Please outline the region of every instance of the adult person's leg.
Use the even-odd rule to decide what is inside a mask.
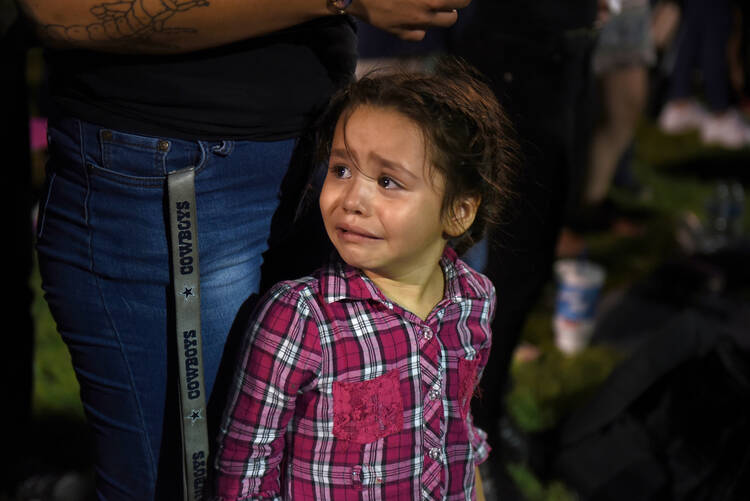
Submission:
[[[707,105],[711,113],[723,113],[730,107],[730,92],[728,54],[728,45],[731,29],[732,12],[729,0],[687,0],[686,5],[686,15],[696,23],[700,22],[703,28],[702,43],[698,57],[704,84]]]
[[[735,108],[731,106],[728,61],[728,44],[731,28],[731,7],[728,0],[685,0],[682,28],[678,41],[679,47],[670,86],[669,100],[660,116],[660,125],[668,132],[679,132],[688,128],[700,127],[703,143],[716,144],[730,148],[738,148],[750,144],[750,130]],[[692,92],[694,68],[700,68],[708,111],[701,110],[690,96]]]
[[[732,10],[729,0],[688,0],[685,7],[686,15],[700,23],[702,42],[698,56],[703,81],[708,112],[701,129],[701,139],[708,144],[716,144],[730,148],[740,148],[750,143],[750,128],[744,121],[734,105],[730,91],[729,44],[732,22]]]
[[[637,123],[646,101],[648,84],[646,65],[635,64],[613,69],[600,77],[600,86],[602,115],[593,135],[590,158],[589,170],[584,199],[585,205],[594,206],[602,203],[608,194],[619,159],[633,139]]]
[[[670,101],[690,98],[693,94],[693,73],[698,61],[702,39],[701,35],[700,20],[695,14],[695,10],[688,7],[687,1],[683,10],[681,25],[677,40],[678,50],[672,74],[670,80],[670,85],[668,97]]]
[[[648,2],[631,2],[622,12],[609,18],[600,31],[592,57],[592,68],[597,77],[599,104],[598,119],[592,135],[587,178],[582,204],[587,208],[596,208],[602,204],[607,196],[620,158],[633,139],[638,120],[646,104],[648,88],[648,67],[655,59],[651,30],[651,17]]]
[[[585,166],[585,148],[580,140],[586,115],[582,106],[588,86],[591,39],[585,27],[592,25],[595,5],[586,10],[582,4],[573,10],[553,1],[534,5],[534,9],[551,8],[570,17],[531,33],[523,21],[530,4],[518,2],[478,2],[471,19],[466,21],[451,48],[473,64],[490,79],[492,87],[514,126],[521,148],[519,172],[513,204],[505,219],[489,237],[489,250],[485,271],[497,289],[497,306],[493,327],[493,347],[481,381],[482,398],[475,400],[472,409],[476,424],[488,432],[491,445],[496,446],[494,458],[503,456],[498,422],[505,413],[504,398],[509,386],[510,363],[529,312],[535,304],[544,285],[550,277],[556,242],[561,228],[572,183],[581,176],[574,171]],[[572,27],[566,34],[561,25]]]
[[[675,40],[676,48],[676,54],[673,67],[669,79],[666,101],[659,115],[659,125],[664,132],[671,133],[678,133],[693,129],[699,129],[705,120],[706,114],[704,107],[693,97],[693,74],[698,61],[702,41],[701,26],[702,21],[695,15],[695,9],[690,9],[687,0],[682,9],[680,26]]]
[[[178,499],[181,485],[176,354],[168,240],[166,174],[191,166],[195,167],[201,278],[201,316],[206,389],[210,394],[229,330],[242,302],[257,289],[260,277],[261,255],[266,248],[271,218],[277,206],[279,188],[294,147],[294,140],[262,143],[225,141],[198,142],[134,135],[106,129],[74,119],[50,119],[48,179],[38,226],[38,248],[44,289],[51,310],[71,354],[87,418],[94,431],[98,497],[105,500]]]
[[[556,242],[563,224],[574,168],[584,166],[583,157],[574,165],[576,133],[579,128],[575,94],[581,90],[585,76],[583,60],[570,60],[565,67],[549,66],[532,74],[532,68],[502,64],[512,75],[511,81],[499,84],[498,89],[510,109],[521,147],[521,164],[515,199],[507,218],[491,233],[485,272],[495,284],[498,304],[493,325],[493,348],[481,384],[483,398],[476,404],[475,419],[497,440],[497,420],[505,413],[503,400],[510,381],[510,363],[529,313],[537,301],[544,285],[550,279]],[[551,89],[548,82],[555,82],[557,89]],[[577,77],[572,76],[575,67],[579,73]]]

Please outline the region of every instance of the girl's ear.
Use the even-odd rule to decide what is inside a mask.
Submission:
[[[481,202],[481,197],[477,195],[458,199],[454,204],[450,213],[449,213],[444,225],[444,231],[450,237],[457,237],[461,235],[469,229],[474,221],[479,206]]]

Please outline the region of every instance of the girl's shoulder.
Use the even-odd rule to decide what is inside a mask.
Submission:
[[[260,303],[299,301],[307,303],[312,306],[331,302],[332,296],[336,296],[342,289],[347,289],[351,278],[349,269],[339,261],[333,260],[309,274],[295,279],[278,282],[265,293]]]
[[[442,264],[447,281],[455,282],[451,288],[456,293],[461,296],[494,300],[495,294],[495,288],[491,280],[485,275],[474,269],[459,257],[450,249],[453,252],[446,252],[443,257]]]
[[[281,281],[272,286],[265,294],[260,302],[265,303],[282,301],[292,299],[296,301],[302,299],[306,300],[318,296],[320,292],[320,280],[316,273],[294,279]]]

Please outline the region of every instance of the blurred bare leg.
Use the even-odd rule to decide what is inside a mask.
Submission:
[[[646,67],[641,65],[632,65],[624,67],[616,68],[602,75],[600,81],[602,108],[602,115],[594,131],[591,144],[589,173],[584,194],[584,204],[595,205],[602,202],[607,195],[620,157],[632,140],[638,120],[646,102],[648,84]]]

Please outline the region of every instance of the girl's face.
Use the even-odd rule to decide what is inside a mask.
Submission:
[[[438,263],[446,244],[445,233],[451,234],[441,215],[444,187],[444,177],[430,168],[424,140],[418,125],[394,109],[360,105],[351,113],[345,127],[340,118],[334,134],[328,171],[319,200],[326,231],[344,261],[371,276],[375,275],[397,280],[412,276],[420,270],[433,270]]]

